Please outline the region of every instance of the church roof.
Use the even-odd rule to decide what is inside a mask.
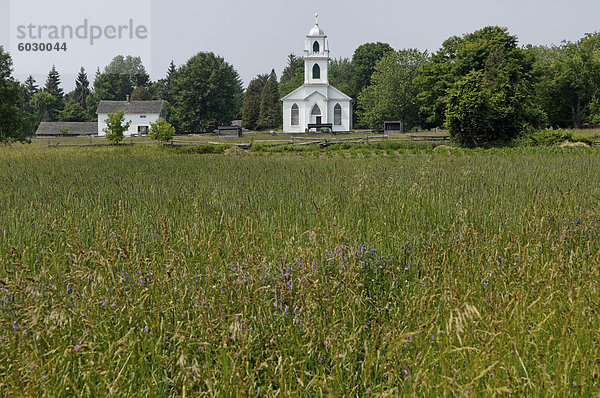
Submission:
[[[317,36],[325,36],[325,34],[323,30],[319,27],[318,18],[318,13],[316,13],[315,16],[315,24],[311,30],[309,31],[308,36],[316,37]]]
[[[315,24],[311,30],[309,31],[308,36],[323,36],[325,35],[324,31],[320,28],[318,24]]]
[[[322,95],[327,99],[332,100],[350,101],[353,99],[341,91],[330,85],[321,86],[317,86],[308,84],[304,84],[282,98],[281,99],[282,101],[291,100],[305,100],[313,94],[318,93]],[[323,94],[318,88],[326,88],[326,95]]]

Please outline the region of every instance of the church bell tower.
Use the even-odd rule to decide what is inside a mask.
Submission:
[[[305,68],[305,84],[329,84],[328,78],[329,52],[327,37],[323,31],[319,26],[318,21],[318,14],[315,14],[315,24],[306,37],[304,54]]]

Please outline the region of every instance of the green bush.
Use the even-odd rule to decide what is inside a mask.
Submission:
[[[174,147],[176,152],[184,154],[223,154],[226,150],[231,148],[231,145],[223,145],[203,144],[191,146],[181,147]]]
[[[538,130],[530,131],[515,139],[513,142],[517,146],[552,146],[560,144],[566,141],[573,141],[573,135],[571,131],[562,129],[554,130],[545,129],[547,130]]]
[[[171,140],[175,134],[175,128],[170,124],[161,118],[155,122],[150,124],[151,126],[149,134],[151,138],[164,143]]]
[[[131,121],[125,123],[124,120],[125,120],[124,111],[120,110],[115,113],[109,113],[105,121],[107,126],[103,130],[106,134],[106,138],[114,145],[120,144],[124,138],[124,134],[129,128],[131,124]]]

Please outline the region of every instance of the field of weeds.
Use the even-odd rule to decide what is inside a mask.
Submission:
[[[365,156],[272,154],[202,155],[155,148],[8,148],[0,148],[0,387],[2,396],[434,396],[553,395],[594,396],[600,391],[600,238],[600,150],[595,148],[530,148],[401,152],[391,148]]]

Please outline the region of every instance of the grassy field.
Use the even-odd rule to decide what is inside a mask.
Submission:
[[[170,148],[148,147],[50,148],[16,146],[0,149],[0,395],[5,396],[439,396],[596,396],[600,391],[600,211],[600,148],[524,148],[481,150],[371,150],[294,153],[249,153],[235,156],[182,154]]]

